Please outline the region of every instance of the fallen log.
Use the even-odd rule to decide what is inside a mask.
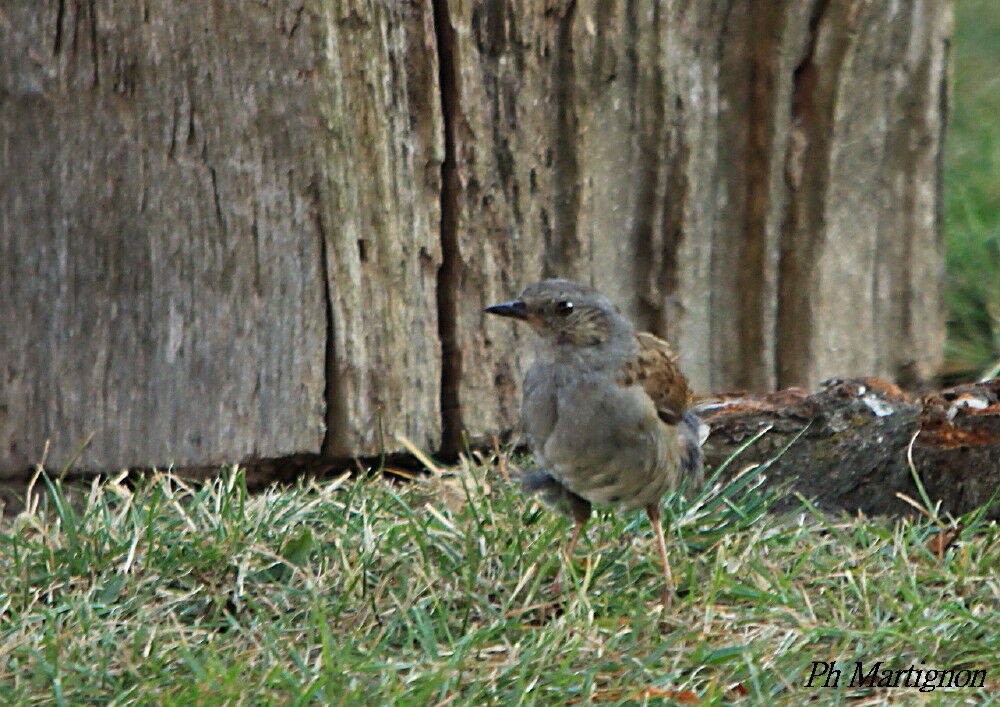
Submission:
[[[762,395],[724,394],[699,404],[699,414],[712,430],[704,446],[707,468],[713,469],[736,454],[723,474],[731,476],[751,464],[766,464],[766,487],[787,489],[776,509],[788,509],[799,505],[798,493],[813,500],[819,509],[873,515],[912,515],[919,512],[911,501],[923,506],[939,504],[938,517],[956,516],[990,503],[1000,485],[1000,380],[958,386],[918,397],[878,378],[830,379],[815,393],[795,388]],[[1000,503],[992,503],[985,517],[1000,520]]]

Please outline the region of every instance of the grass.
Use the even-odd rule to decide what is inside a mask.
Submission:
[[[952,378],[965,379],[991,373],[996,376],[1000,354],[1000,118],[1000,4],[992,0],[958,0],[955,4],[956,17],[953,60],[954,70],[953,110],[947,135],[945,176],[946,300],[948,311],[948,331],[945,374]]]
[[[668,614],[657,606],[661,577],[647,520],[639,513],[600,516],[592,523],[572,566],[576,580],[562,608],[553,604],[546,588],[556,571],[569,523],[518,494],[492,458],[419,483],[340,479],[248,494],[241,471],[229,469],[215,482],[194,488],[167,474],[152,475],[132,489],[118,480],[96,483],[73,500],[62,484],[39,482],[28,510],[5,524],[0,535],[0,700],[5,704],[155,703],[160,704],[510,704],[726,702],[796,704],[810,697],[826,704],[880,702],[888,693],[876,688],[804,689],[812,662],[837,659],[847,676],[855,660],[990,670],[985,688],[926,693],[899,688],[892,694],[987,702],[1000,686],[1000,545],[996,529],[973,524],[940,560],[926,545],[938,528],[930,521],[834,520],[808,512],[783,519],[765,514],[766,499],[747,478],[686,504],[675,498],[669,503],[671,560],[680,595]]]

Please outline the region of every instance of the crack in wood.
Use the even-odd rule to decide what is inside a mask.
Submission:
[[[81,12],[81,7],[80,0],[75,0],[72,15],[72,38],[70,44],[70,56],[75,58],[79,44],[79,24]]]
[[[815,324],[812,319],[815,259],[823,236],[823,210],[828,152],[824,144],[828,139],[830,116],[818,104],[820,88],[816,54],[821,22],[830,4],[830,0],[814,0],[807,30],[808,43],[793,73],[790,112],[790,127],[784,165],[787,194],[787,205],[779,237],[778,292],[775,344],[775,376],[780,387],[804,384]],[[837,73],[841,57],[835,57],[823,70]],[[809,164],[811,155],[820,163]]]
[[[63,24],[65,13],[65,0],[58,0],[58,6],[57,4],[55,35],[53,45],[53,56],[58,55],[61,49],[63,38],[62,34],[63,30]]]
[[[261,244],[258,209],[257,204],[252,204],[251,234],[253,243],[253,272],[254,292],[257,297],[261,297],[263,294],[261,259]]]
[[[179,127],[181,107],[179,102],[175,98],[174,107],[171,115],[170,134],[170,139],[167,152],[167,158],[172,161],[176,155],[177,133]]]
[[[577,6],[575,0],[571,0],[559,19],[553,81],[556,125],[553,156],[554,190],[552,240],[545,245],[544,277],[579,278],[577,269],[581,261],[578,222],[580,206],[578,117],[576,110],[576,75],[573,44],[573,29]]]
[[[754,390],[767,390],[774,384],[773,333],[767,330],[774,295],[770,283],[761,275],[770,271],[770,257],[768,216],[773,196],[771,184],[773,142],[775,138],[775,91],[779,83],[775,75],[775,57],[780,55],[781,33],[771,29],[780,25],[782,13],[788,11],[781,4],[769,3],[753,14],[750,26],[754,37],[749,62],[749,87],[746,126],[746,181],[743,211],[743,245],[739,257],[738,290],[741,294],[738,307],[738,342],[742,364],[736,371],[735,387]]]
[[[99,68],[99,56],[97,32],[97,15],[96,0],[89,0],[90,28],[91,56],[93,71],[93,87],[96,88],[100,85]]]
[[[633,88],[632,104],[630,112],[637,124],[633,126],[639,182],[634,206],[631,239],[635,254],[636,306],[636,325],[659,336],[665,336],[665,322],[664,299],[668,291],[661,286],[670,276],[667,271],[677,254],[668,252],[667,233],[671,225],[666,222],[667,214],[663,214],[659,229],[666,240],[656,244],[654,236],[659,205],[657,198],[661,188],[661,156],[671,156],[670,128],[667,124],[664,104],[666,91],[661,66],[639,66],[639,50],[627,54],[629,62],[628,77]],[[632,4],[625,8],[625,19],[628,36],[639,37],[639,20],[636,6]],[[648,118],[635,97],[649,90],[644,104],[650,107],[652,115]],[[664,211],[674,202],[669,186],[662,185],[667,197],[662,203]],[[654,6],[653,26],[660,28],[659,6]],[[650,91],[644,80],[645,72],[652,72]]]
[[[218,186],[217,173],[215,167],[209,167],[211,185],[213,194],[213,200],[216,219],[222,234],[226,234],[226,226],[221,206],[221,201]]]
[[[290,27],[287,32],[287,36],[289,39],[293,39],[301,24],[302,17],[305,7],[304,3],[295,10],[294,18]]]
[[[347,413],[343,387],[337,359],[335,320],[330,278],[329,255],[326,227],[322,215],[318,183],[315,179],[310,190],[313,200],[314,216],[319,247],[321,289],[325,319],[324,378],[324,390],[323,397],[325,405],[324,422],[324,433],[320,448],[320,455],[324,457],[351,456],[351,448],[347,426]]]
[[[655,308],[649,322],[649,330],[665,338],[674,339],[679,338],[678,322],[670,319],[671,306],[679,306],[678,290],[680,286],[681,252],[687,233],[686,211],[692,200],[689,168],[691,152],[690,139],[682,128],[685,105],[683,93],[674,93],[672,111],[668,112],[667,106],[671,93],[668,89],[669,82],[664,71],[658,67],[656,78],[656,91],[657,111],[654,119],[663,124],[660,150],[663,175],[659,182],[661,213],[659,226],[660,240],[656,261],[658,266],[652,274],[650,282],[651,293],[655,293]],[[653,18],[657,26],[662,26],[658,5]]]
[[[442,353],[440,399],[441,427],[442,431],[440,452],[444,455],[454,455],[460,452],[464,425],[460,394],[460,383],[462,372],[462,360],[457,338],[457,298],[459,287],[460,255],[458,244],[459,187],[456,150],[456,118],[460,101],[455,31],[451,21],[448,0],[433,0],[432,5],[437,54],[445,154],[441,167],[440,207],[441,214],[440,229],[441,262],[437,280],[437,298],[438,330]]]

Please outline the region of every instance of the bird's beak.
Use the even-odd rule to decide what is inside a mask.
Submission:
[[[484,312],[500,316],[524,320],[528,319],[529,315],[525,302],[518,300],[507,302],[487,307],[483,309]]]

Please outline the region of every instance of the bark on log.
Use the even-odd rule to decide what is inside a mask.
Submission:
[[[400,431],[425,448],[456,449],[464,431],[477,438],[513,426],[527,349],[513,328],[483,321],[479,309],[545,274],[589,279],[621,303],[642,327],[673,339],[699,391],[812,384],[832,373],[922,379],[933,373],[940,351],[938,195],[950,9],[948,0],[877,4],[858,0],[556,1],[529,3],[444,0],[412,4],[359,0],[189,5],[165,0],[12,0],[0,12],[0,474],[15,473],[38,460],[48,439],[50,466],[68,464],[83,439],[94,438],[75,466],[82,468],[203,464],[297,453],[372,454]]]
[[[769,430],[732,460],[725,473],[728,477],[753,464],[769,463],[765,471],[768,487],[791,487],[775,510],[798,507],[796,492],[813,499],[820,509],[874,515],[914,515],[917,509],[895,494],[900,493],[926,506],[912,474],[917,474],[932,505],[940,502],[940,517],[957,516],[987,504],[1000,485],[1000,381],[962,386],[919,398],[903,393],[898,387],[876,378],[829,381],[820,391],[811,395],[797,388],[761,396],[723,395],[721,401],[703,406],[702,417],[713,430],[705,444],[706,464],[712,469],[731,457],[764,428]],[[1000,519],[1000,502],[987,511],[986,518]]]

